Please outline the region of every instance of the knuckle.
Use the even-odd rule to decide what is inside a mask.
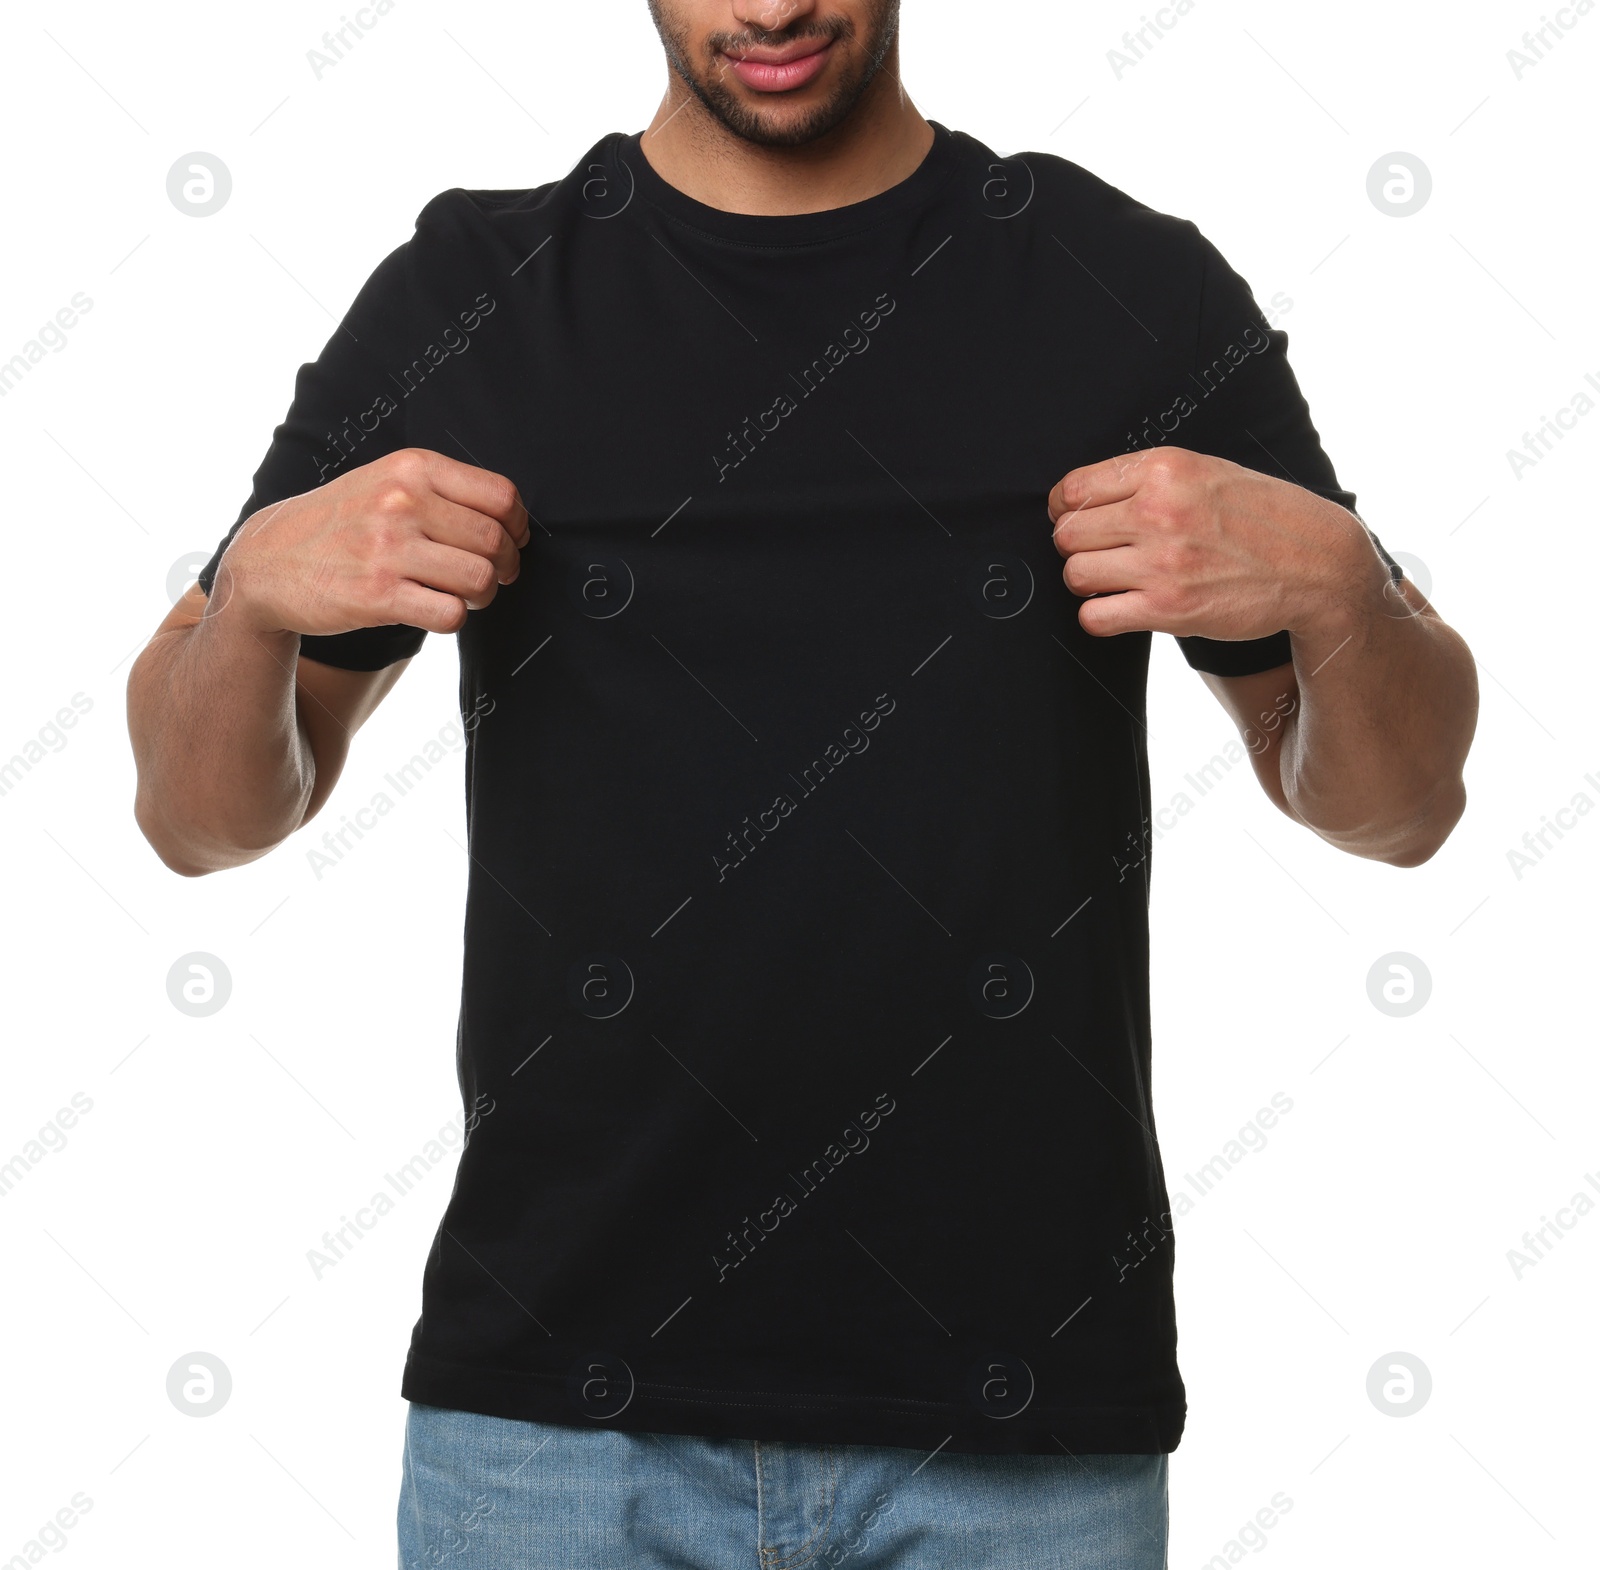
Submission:
[[[382,513],[373,519],[363,536],[364,554],[369,561],[383,562],[389,560],[400,548],[406,534],[393,513]]]
[[[1153,560],[1163,580],[1175,585],[1186,583],[1193,575],[1198,565],[1200,552],[1194,541],[1185,536],[1173,533],[1167,535],[1153,553]]]
[[[1171,494],[1164,491],[1148,492],[1142,490],[1134,500],[1135,510],[1141,521],[1153,529],[1169,534],[1177,530],[1181,522],[1181,514]]]
[[[495,520],[483,519],[474,525],[474,538],[472,547],[478,554],[491,559],[500,554],[505,546],[509,545],[509,540],[503,528]]]
[[[1157,499],[1168,498],[1183,478],[1183,463],[1180,456],[1169,451],[1164,450],[1152,453],[1142,477],[1141,494],[1148,494]]]
[[[504,476],[494,475],[490,494],[493,505],[498,512],[509,512],[515,507],[518,497],[517,489],[513,481]]]
[[[394,481],[382,485],[372,496],[372,511],[381,518],[392,519],[408,515],[416,505],[412,490],[404,482]]]
[[[491,595],[497,584],[498,577],[494,563],[482,557],[473,557],[466,574],[468,591],[476,597]]]
[[[469,612],[466,603],[461,599],[452,597],[446,606],[441,610],[439,631],[446,633],[458,632],[466,623]]]
[[[1198,542],[1191,536],[1182,533],[1169,542],[1168,550],[1171,561],[1171,570],[1187,581],[1199,571],[1205,554]]]
[[[416,484],[424,481],[426,472],[426,458],[421,449],[407,447],[396,451],[383,460],[386,470],[407,483]]]
[[[369,570],[359,581],[358,598],[364,611],[380,614],[391,618],[398,600],[400,581],[398,574],[379,568]]]

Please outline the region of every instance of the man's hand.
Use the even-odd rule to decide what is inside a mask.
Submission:
[[[515,485],[507,478],[427,450],[406,448],[248,517],[221,557],[210,597],[194,586],[173,608],[133,666],[128,685],[129,726],[138,770],[135,819],[158,855],[173,870],[191,877],[256,860],[300,827],[325,802],[343,766],[352,735],[400,676],[405,660],[374,671],[349,671],[300,658],[300,635],[327,635],[397,623],[449,634],[517,576],[530,522]]]
[[[1048,507],[1068,589],[1086,598],[1078,614],[1082,627],[1096,637],[1141,630],[1225,640],[1253,640],[1284,630],[1309,636],[1336,623],[1355,601],[1382,594],[1388,576],[1359,521],[1343,508],[1300,487],[1223,460],[1181,449],[1159,447],[1071,470],[1049,493]]]
[[[491,603],[498,585],[514,582],[520,570],[519,550],[530,538],[528,514],[512,480],[428,450],[407,448],[361,466],[323,486],[264,509],[247,520],[221,558],[206,614],[239,616],[257,633],[336,634],[364,627],[404,624],[439,633],[458,632],[470,611]]]
[[[1079,623],[1097,637],[1144,629],[1234,642],[1289,632],[1292,665],[1246,677],[1204,677],[1239,725],[1267,793],[1284,811],[1344,851],[1402,866],[1415,866],[1436,853],[1465,808],[1462,768],[1476,723],[1477,675],[1467,646],[1409,582],[1395,587],[1363,524],[1343,508],[1302,488],[1213,457],[1163,447],[1072,470],[1053,489],[1047,502],[1067,587],[1080,596]]]

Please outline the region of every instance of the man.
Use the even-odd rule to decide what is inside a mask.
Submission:
[[[1167,1461],[1185,1419],[1171,1302],[1172,1232],[1150,1097],[1147,912],[1150,840],[1143,687],[1152,632],[1172,634],[1242,732],[1269,798],[1336,847],[1401,867],[1425,862],[1459,818],[1476,698],[1471,656],[1355,518],[1284,356],[1243,281],[1191,223],[1158,214],[1053,155],[1007,159],[919,115],[899,83],[894,0],[655,0],[670,86],[646,133],[604,136],[566,178],[533,190],[443,191],[369,280],[315,364],[306,365],[238,522],[137,663],[129,689],[141,828],[168,867],[194,876],[258,858],[314,817],[333,789],[350,742],[430,631],[458,636],[471,859],[457,1066],[473,1128],[434,1248],[402,1387],[410,1403],[400,1519],[402,1565],[553,1566],[1158,1566],[1165,1560]]]

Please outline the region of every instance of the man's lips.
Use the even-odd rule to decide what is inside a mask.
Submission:
[[[820,41],[809,40],[783,50],[757,49],[742,55],[730,55],[734,72],[747,87],[759,92],[783,92],[803,86],[822,70],[828,59],[833,40]]]

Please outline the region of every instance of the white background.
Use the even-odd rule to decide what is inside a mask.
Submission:
[[[94,1502],[57,1551],[91,1565],[390,1565],[403,1410],[397,1387],[426,1249],[451,1182],[448,1162],[319,1281],[305,1254],[458,1112],[452,1065],[464,872],[459,754],[319,882],[304,848],[455,716],[455,649],[434,638],[362,736],[323,822],[257,865],[194,882],[167,873],[135,831],[123,699],[130,660],[167,609],[169,572],[202,561],[235,515],[293,384],[367,274],[441,188],[529,186],[560,177],[603,132],[646,124],[665,73],[642,0],[520,6],[403,0],[320,81],[306,60],[339,6],[282,0],[269,7],[86,4],[8,9],[0,132],[8,154],[0,360],[81,290],[94,306],[0,404],[6,493],[7,679],[0,703],[0,761],[81,692],[90,711],[0,799],[8,999],[0,1164],[79,1092],[94,1108],[0,1200],[4,1319],[0,1381],[0,1562],[81,1490]],[[904,80],[922,112],[1008,152],[1064,154],[1156,207],[1195,219],[1266,300],[1282,292],[1293,361],[1339,475],[1385,543],[1425,564],[1436,601],[1480,657],[1484,700],[1465,820],[1434,862],[1407,872],[1343,857],[1275,813],[1241,766],[1158,839],[1154,880],[1157,1111],[1173,1193],[1278,1091],[1294,1108],[1178,1225],[1179,1322],[1191,1418],[1173,1467],[1173,1566],[1203,1565],[1278,1491],[1294,1506],[1247,1557],[1289,1565],[1591,1565],[1600,1214],[1584,1217],[1519,1280],[1506,1254],[1600,1170],[1591,997],[1599,814],[1585,818],[1519,879],[1506,854],[1600,772],[1589,667],[1598,409],[1519,479],[1505,454],[1599,374],[1592,122],[1600,14],[1588,14],[1520,81],[1507,59],[1539,5],[1362,3],[1333,8],[1201,0],[1120,80],[1106,58],[1140,10],[1104,0],[991,8],[929,0],[905,7]],[[1167,639],[1151,673],[1155,801],[1168,802],[1232,731]],[[167,200],[167,169],[194,149],[220,156],[235,182],[227,207],[198,221]],[[233,977],[228,1007],[196,1020],[168,1003],[167,970],[190,950],[222,956]],[[167,1369],[196,1349],[228,1365],[234,1394],[212,1418],[184,1416],[166,1397]],[[1397,149],[1428,165],[1434,193],[1413,217],[1385,215],[1367,197],[1368,168]],[[1393,950],[1419,956],[1433,978],[1427,1006],[1394,1019],[1368,1001],[1368,970]],[[1431,1370],[1432,1398],[1402,1419],[1368,1399],[1368,1368],[1398,1350]]]

